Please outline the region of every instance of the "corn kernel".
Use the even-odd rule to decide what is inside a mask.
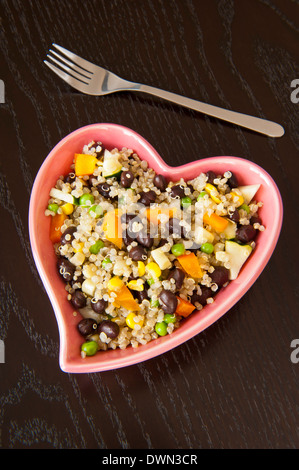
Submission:
[[[126,318],[126,323],[129,328],[134,329],[135,325],[137,324],[141,327],[143,326],[144,320],[143,318],[140,320],[136,322],[135,320],[136,316],[136,313],[132,312],[128,314]]]
[[[154,262],[151,262],[147,264],[145,268],[148,273],[153,277],[155,278],[159,278],[161,275],[161,270],[158,264]]]
[[[117,291],[121,289],[123,287],[124,283],[118,276],[115,276],[109,280],[107,286],[109,290],[113,291]]]
[[[143,291],[144,289],[143,282],[138,282],[138,280],[132,280],[127,283],[127,287],[128,287],[133,290],[138,291]]]
[[[72,244],[74,248],[74,252],[77,253],[82,252],[84,245],[84,243],[82,242],[75,242],[77,243],[72,243]]]
[[[204,188],[206,192],[207,192],[213,201],[218,204],[222,201],[221,200],[218,196],[219,196],[219,194],[216,187],[209,183],[207,183]]]
[[[73,204],[69,203],[67,203],[63,205],[62,204],[61,208],[64,214],[69,215],[73,212],[74,209]]]
[[[237,207],[239,207],[244,203],[244,199],[242,195],[238,194],[237,193],[232,191],[231,193],[230,193],[233,199],[233,203],[234,202],[238,204]]]
[[[139,276],[143,276],[145,273],[145,265],[142,261],[138,261],[138,272]]]

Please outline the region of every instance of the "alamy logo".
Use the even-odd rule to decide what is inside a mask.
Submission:
[[[0,364],[5,362],[5,352],[4,341],[2,340],[0,340]]]
[[[0,80],[0,104],[6,103],[5,102],[5,88],[4,81],[2,80]]]
[[[291,342],[290,346],[293,350],[291,353],[290,358],[292,363],[295,364],[299,363],[299,339],[293,339]]]
[[[292,103],[297,104],[299,101],[299,79],[294,79],[293,81],[292,79],[291,86],[293,88],[295,88],[296,89],[292,91],[290,96],[291,100]]]

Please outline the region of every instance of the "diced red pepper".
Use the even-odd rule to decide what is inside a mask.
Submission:
[[[189,316],[196,308],[194,305],[182,298],[177,296],[178,301],[178,305],[175,313],[185,318]]]
[[[65,220],[68,218],[66,214],[62,213],[64,214],[56,214],[53,216],[51,216],[50,229],[50,240],[54,243],[58,243],[60,242],[61,234],[62,236],[61,228],[63,225]]]

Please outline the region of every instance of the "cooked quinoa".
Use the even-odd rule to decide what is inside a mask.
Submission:
[[[174,332],[186,318],[194,312],[213,302],[219,290],[225,288],[230,281],[236,278],[243,264],[254,249],[256,233],[265,229],[258,214],[262,203],[255,201],[253,197],[258,187],[238,185],[237,176],[229,170],[220,175],[211,170],[188,181],[183,179],[173,182],[158,174],[130,148],[106,150],[101,142],[92,141],[83,147],[80,154],[76,154],[68,175],[61,175],[52,189],[45,214],[51,217],[50,237],[57,255],[58,273],[65,283],[66,295],[74,309],[73,314],[78,317],[78,330],[82,337],[81,357],[97,354],[99,350],[134,347]]]

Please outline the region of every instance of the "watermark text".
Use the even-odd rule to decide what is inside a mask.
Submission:
[[[5,102],[5,86],[4,81],[0,79],[0,104],[4,104]]]
[[[0,364],[5,362],[5,350],[4,341],[2,340],[0,340]]]
[[[291,342],[290,347],[294,350],[291,352],[290,359],[293,364],[297,364],[299,361],[299,339],[293,339]]]
[[[299,101],[299,79],[293,79],[291,83],[291,88],[295,88],[291,93],[290,98],[292,103],[297,104]]]

